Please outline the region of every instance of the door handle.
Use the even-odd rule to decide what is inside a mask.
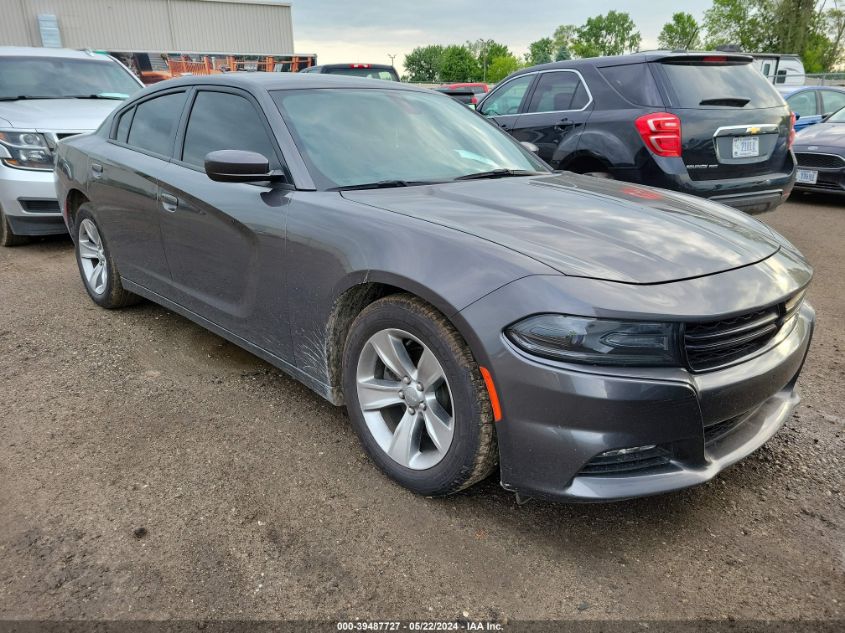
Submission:
[[[170,194],[162,193],[159,197],[162,208],[166,211],[172,213],[176,212],[178,205],[178,199]]]
[[[575,124],[567,117],[563,117],[554,127],[556,131],[563,131]]]
[[[98,178],[102,175],[103,171],[103,166],[98,163],[91,163],[91,170],[93,178]]]

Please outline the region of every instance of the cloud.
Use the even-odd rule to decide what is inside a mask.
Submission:
[[[700,19],[711,0],[686,0],[682,5],[667,9],[665,4],[631,0],[597,0],[573,2],[558,0],[536,0],[529,2],[514,0],[357,0],[293,0],[293,16],[296,53],[317,53],[319,63],[356,62],[389,63],[389,54],[397,55],[395,64],[401,73],[403,57],[416,47],[428,44],[458,44],[481,38],[491,38],[507,45],[519,56],[526,51],[530,42],[552,34],[559,24],[581,24],[589,17],[615,10],[629,12],[643,36],[643,49],[654,48],[662,25],[670,20],[673,11],[686,11]]]

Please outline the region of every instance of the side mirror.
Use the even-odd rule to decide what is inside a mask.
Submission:
[[[207,154],[205,158],[205,172],[211,180],[219,182],[245,182],[276,181],[284,179],[282,172],[271,172],[269,168],[269,160],[261,154],[254,152],[238,150],[219,150]]]
[[[526,141],[522,141],[521,144],[522,146],[531,152],[536,154],[539,153],[539,147],[536,145],[530,142]]]
[[[796,112],[795,114],[794,112],[795,120],[796,121],[798,121],[801,117],[801,115]]]

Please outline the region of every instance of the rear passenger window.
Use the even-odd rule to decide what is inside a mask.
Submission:
[[[127,141],[131,146],[169,157],[186,97],[186,93],[181,92],[169,94],[151,99],[136,106],[135,116],[132,120]]]
[[[134,108],[131,108],[120,115],[120,116],[114,139],[119,142],[126,143],[132,118],[134,112]]]
[[[205,156],[210,152],[220,150],[242,150],[256,152],[263,155],[269,160],[270,168],[274,170],[281,168],[268,132],[258,112],[250,101],[243,97],[229,93],[204,91],[198,93],[192,109],[186,132],[182,160],[187,163],[200,167],[204,166]]]
[[[826,115],[837,111],[845,106],[845,93],[843,93],[826,90],[822,92],[823,105],[824,104],[823,110]]]
[[[544,112],[563,111],[583,108],[587,104],[586,92],[581,86],[580,76],[575,73],[567,71],[545,72],[540,77],[528,107],[528,112]]]
[[[617,93],[632,104],[653,107],[660,107],[664,105],[650,68],[647,64],[629,64],[598,68],[599,72]]]

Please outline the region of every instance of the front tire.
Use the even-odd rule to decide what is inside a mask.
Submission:
[[[415,493],[430,496],[453,494],[487,477],[497,465],[497,450],[490,401],[478,367],[468,347],[460,335],[441,313],[412,295],[401,294],[384,297],[365,308],[353,323],[345,346],[343,360],[343,388],[351,421],[367,453],[388,476]]]
[[[92,212],[90,205],[86,203],[80,206],[77,212],[75,224],[76,228],[75,251],[78,267],[86,290],[93,301],[98,305],[107,309],[115,309],[125,307],[140,302],[140,297],[124,289],[121,283],[118,270],[105,238]]]
[[[5,247],[11,247],[23,245],[29,243],[30,239],[26,236],[15,235],[12,230],[11,226],[5,214],[0,209],[0,246]]]

